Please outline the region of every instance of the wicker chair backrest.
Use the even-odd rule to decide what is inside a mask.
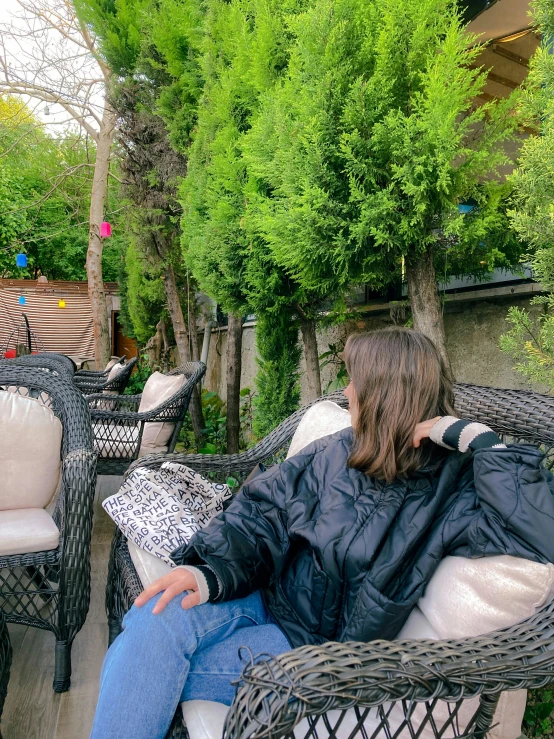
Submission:
[[[65,381],[72,382],[73,372],[66,364],[55,357],[51,355],[38,354],[36,355],[26,355],[16,358],[8,360],[0,360],[0,364],[9,363],[26,367],[40,369],[59,377]]]
[[[547,466],[554,466],[554,398],[529,391],[501,389],[465,384],[457,384],[455,390],[458,416],[485,423],[509,441],[521,441],[541,445],[547,456]],[[234,455],[186,455],[192,467],[218,481],[224,481],[230,475],[240,483],[259,462],[267,466],[284,460],[292,438],[305,412],[323,399],[332,401],[344,408],[348,407],[348,401],[342,390],[329,394],[303,407],[287,418],[267,436],[247,451]],[[146,462],[153,466],[159,466],[164,460],[153,457]],[[144,458],[140,464],[146,464]]]
[[[188,402],[195,386],[205,373],[206,367],[204,363],[200,362],[190,362],[181,365],[168,373],[169,376],[184,375],[186,380],[181,388],[173,395],[154,409],[148,413],[154,413],[156,420],[173,421],[183,420],[188,408]]]

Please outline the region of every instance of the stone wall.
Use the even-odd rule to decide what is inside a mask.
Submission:
[[[512,369],[512,360],[499,349],[499,336],[507,330],[506,316],[509,306],[516,305],[537,312],[539,308],[529,305],[532,297],[523,290],[519,293],[480,298],[478,293],[451,300],[446,304],[444,316],[448,350],[456,379],[461,382],[509,388],[530,388],[526,379]],[[371,330],[393,325],[389,309],[373,309],[363,315],[360,320],[328,329],[318,334],[318,346],[320,354],[326,351],[330,343],[342,343],[349,333],[362,330]],[[226,329],[212,332],[206,379],[204,387],[216,391],[224,400],[226,393],[225,381],[226,363]],[[243,331],[243,346],[241,386],[255,389],[255,377],[257,372],[254,324],[245,324]],[[323,388],[333,377],[333,367],[326,367],[322,374]],[[302,359],[301,366],[301,389],[305,394],[304,367]],[[545,388],[535,386],[536,390],[546,392]]]

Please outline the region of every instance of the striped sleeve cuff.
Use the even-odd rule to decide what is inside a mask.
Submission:
[[[496,433],[483,423],[461,420],[451,416],[444,416],[437,421],[430,430],[430,437],[435,443],[448,449],[466,452],[469,448],[473,451],[484,448],[506,448]]]
[[[198,586],[198,591],[200,595],[200,605],[208,602],[212,602],[216,599],[220,592],[221,586],[219,579],[213,569],[206,564],[193,566],[191,565],[181,565],[179,568],[186,569],[194,575]]]

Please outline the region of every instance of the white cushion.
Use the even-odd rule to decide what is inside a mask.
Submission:
[[[12,555],[51,550],[57,548],[59,541],[59,530],[50,515],[43,508],[28,508],[24,509],[0,511],[0,556]]]
[[[106,371],[104,372],[111,370],[116,364],[120,364],[119,363],[118,359],[111,359],[107,364],[104,371]]]
[[[168,400],[180,390],[186,381],[186,377],[182,374],[174,375],[164,375],[159,372],[154,372],[148,379],[143,390],[139,407],[139,412],[145,412],[154,410]],[[163,447],[167,445],[174,429],[174,423],[147,422],[143,430],[142,447]]]
[[[8,392],[0,391],[0,426],[3,430],[0,434],[0,511],[5,510],[29,508],[44,508],[54,496],[58,487],[61,471],[61,447],[63,431],[61,422],[50,409],[35,399]]]
[[[227,705],[212,701],[198,700],[185,701],[181,703],[184,724],[187,728],[190,739],[221,739],[223,732],[223,727],[229,708]]]
[[[498,629],[510,626],[533,615],[552,596],[554,583],[554,565],[538,563],[506,555],[475,559],[469,559],[461,557],[446,557],[440,564],[418,604],[420,609],[440,638],[460,638],[485,634]],[[402,633],[409,627],[409,620]]]
[[[140,548],[132,540],[127,540],[129,553],[134,566],[141,582],[144,588],[148,587],[153,581],[169,573],[172,568],[168,563],[156,556]]]
[[[115,380],[118,375],[122,372],[124,368],[123,365],[114,363],[110,370],[105,382],[111,382]],[[109,389],[105,389],[103,392],[104,394],[115,395],[119,394],[119,390]]]
[[[292,439],[287,455],[287,459],[296,454],[315,440],[335,433],[351,425],[351,417],[349,411],[330,401],[323,401],[311,407],[303,416]]]

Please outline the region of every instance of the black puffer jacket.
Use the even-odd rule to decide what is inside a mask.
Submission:
[[[542,466],[542,456],[533,446],[515,445],[500,449],[481,449],[474,453],[445,452],[444,460],[432,469],[423,470],[410,480],[384,484],[346,466],[352,442],[351,428],[315,442],[279,466],[267,470],[245,485],[228,509],[172,556],[178,564],[209,564],[222,584],[216,602],[241,598],[261,588],[269,610],[294,646],[329,641],[392,639],[399,632],[442,558],[452,554],[471,558],[507,553],[539,562],[554,561],[554,483],[552,475]]]

